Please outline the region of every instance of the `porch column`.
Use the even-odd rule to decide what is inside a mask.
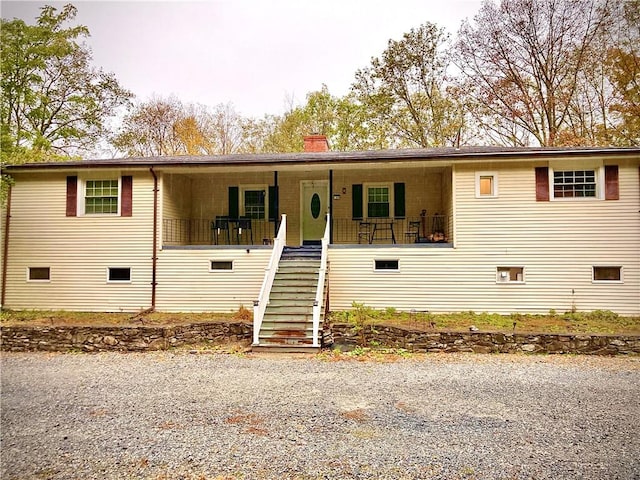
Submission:
[[[334,236],[333,229],[333,171],[331,168],[329,171],[329,210],[331,226],[330,229],[330,236],[329,243],[333,245],[333,234]]]

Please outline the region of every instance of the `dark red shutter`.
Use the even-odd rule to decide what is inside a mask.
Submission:
[[[132,216],[132,176],[122,176],[121,183],[122,192],[121,193],[121,216],[128,217]]]
[[[77,216],[77,176],[67,176],[66,204],[66,216],[70,216],[74,217]]]
[[[605,168],[605,200],[619,200],[619,170],[617,165],[606,165]]]
[[[535,167],[536,191],[536,201],[549,201],[549,180],[548,167]]]

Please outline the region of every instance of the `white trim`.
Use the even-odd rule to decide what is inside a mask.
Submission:
[[[475,197],[479,199],[498,198],[498,181],[499,177],[497,171],[476,171],[475,174]],[[480,182],[482,177],[492,177],[492,194],[481,194],[480,187]]]
[[[549,190],[549,199],[552,201],[589,201],[604,200],[605,194],[605,170],[602,160],[596,160],[591,159],[587,160],[577,160],[558,162],[551,161],[548,168]],[[586,171],[588,170],[594,170],[596,187],[595,196],[591,197],[555,197],[554,192],[554,185],[555,171]]]

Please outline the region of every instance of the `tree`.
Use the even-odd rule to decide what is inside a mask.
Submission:
[[[74,19],[77,9],[69,3],[58,13],[56,8],[49,6],[43,7],[35,25],[28,25],[21,20],[2,20],[0,51],[2,59],[2,96],[0,109],[3,161],[25,153],[25,149],[30,149],[37,153],[36,157],[43,158],[52,152],[60,154],[78,153],[91,148],[106,133],[105,120],[114,114],[116,108],[126,103],[132,94],[121,87],[113,75],[93,67],[90,48],[79,42],[90,33],[85,26],[77,26],[64,28],[64,24]]]
[[[458,64],[464,76],[463,89],[478,102],[473,111],[475,119],[487,130],[489,138],[510,145],[528,145],[535,142],[546,147],[563,144],[563,134],[572,128],[571,122],[576,123],[572,113],[580,87],[580,78],[586,71],[587,60],[607,23],[606,1],[592,0],[502,0],[499,5],[487,0],[474,19],[474,24],[464,22],[456,44]],[[584,102],[578,109],[597,107]]]
[[[183,104],[177,97],[161,98],[157,97],[138,104],[125,115],[119,132],[111,139],[111,143],[119,150],[130,156],[202,155],[225,154],[235,153],[241,149],[243,138],[243,119],[235,110],[231,104],[220,104],[212,109],[200,104]]]
[[[355,97],[363,106],[367,116],[366,122],[376,138],[372,143],[382,147],[435,147],[459,144],[464,124],[464,109],[447,91],[448,84],[447,71],[450,65],[450,54],[448,48],[449,37],[442,29],[428,22],[416,29],[412,29],[399,41],[391,40],[380,58],[373,58],[370,66],[356,72],[356,80],[352,87]]]

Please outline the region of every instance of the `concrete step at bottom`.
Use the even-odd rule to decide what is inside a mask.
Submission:
[[[320,347],[315,347],[311,345],[286,346],[282,345],[271,345],[265,344],[263,345],[255,345],[251,347],[251,351],[255,353],[269,353],[273,354],[282,353],[293,353],[297,354],[299,353],[314,354],[320,352]]]

